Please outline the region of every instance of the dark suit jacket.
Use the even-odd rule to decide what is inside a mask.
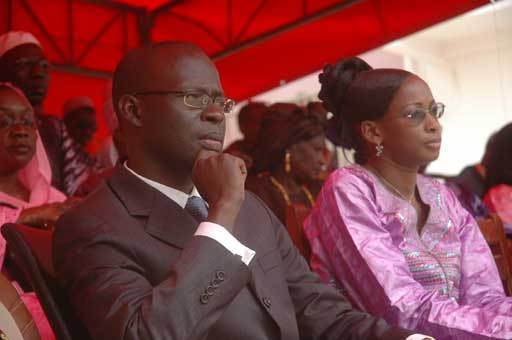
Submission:
[[[207,237],[193,235],[197,227],[195,220],[175,203],[131,174],[120,166],[107,183],[59,220],[54,239],[54,256],[57,275],[78,315],[95,339],[258,339],[403,339],[411,332],[389,327],[386,323],[361,312],[354,311],[348,302],[332,288],[321,283],[318,277],[309,270],[306,261],[298,254],[284,228],[264,204],[252,194],[247,193],[236,223],[235,238],[257,252],[248,266],[216,241]]]

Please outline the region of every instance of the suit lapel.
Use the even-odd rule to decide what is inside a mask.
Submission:
[[[108,184],[126,208],[129,214],[134,217],[145,218],[145,230],[154,237],[177,248],[183,249],[187,242],[191,239],[197,228],[198,224],[188,213],[173,201],[132,174],[123,167],[119,165],[112,177],[108,180]],[[256,251],[256,255],[249,265],[252,274],[249,284],[249,288],[254,294],[260,304],[267,312],[278,326],[286,324],[282,311],[276,306],[267,309],[261,301],[265,298],[275,298],[272,294],[272,288],[265,285],[265,273],[261,267],[259,259],[265,252],[267,243],[264,238],[259,232],[257,226],[250,222],[254,219],[251,209],[242,209],[237,221],[238,226],[235,230],[235,236],[240,242]]]
[[[198,223],[183,209],[173,201],[132,174],[122,164],[118,166],[112,177],[108,180],[108,184],[113,191],[123,204],[131,216],[136,217],[143,218],[145,222],[145,230],[154,237],[170,245],[183,249],[185,245],[191,238],[197,229]]]
[[[198,226],[198,222],[173,201],[158,192],[159,197],[155,199],[153,208],[147,220],[146,231],[153,236],[163,241],[179,248],[183,249],[187,242],[190,241]]]

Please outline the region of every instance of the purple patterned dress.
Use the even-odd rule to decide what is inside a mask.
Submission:
[[[474,219],[460,204],[452,192],[436,180],[418,175],[417,186],[422,201],[430,206],[428,217],[420,235],[416,226],[416,211],[409,203],[389,192],[373,174],[361,166],[353,165],[336,171],[329,177],[317,199],[317,204],[303,226],[312,249],[311,266],[324,280],[341,290],[349,297],[356,307],[386,319],[389,323],[433,335],[438,339],[476,339],[499,338],[512,339],[512,298],[506,297],[493,257]]]

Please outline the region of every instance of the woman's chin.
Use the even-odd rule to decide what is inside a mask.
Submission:
[[[439,158],[439,153],[435,154],[431,154],[423,158],[421,162],[420,161],[420,166],[425,166],[435,161]]]
[[[14,158],[14,162],[18,171],[21,170],[27,166],[32,159],[33,158],[33,154],[32,156],[26,155],[20,155]]]

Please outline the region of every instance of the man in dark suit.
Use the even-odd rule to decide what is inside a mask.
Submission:
[[[385,322],[353,309],[347,301],[331,287],[323,285],[294,247],[283,226],[261,201],[243,190],[246,172],[243,160],[221,153],[225,127],[224,114],[231,109],[231,102],[225,99],[216,68],[209,58],[195,45],[167,42],[135,49],[125,56],[116,69],[113,82],[113,97],[129,160],[118,167],[108,182],[60,220],[55,232],[54,251],[57,275],[78,315],[95,339],[368,339],[405,339],[411,332],[388,326]]]

